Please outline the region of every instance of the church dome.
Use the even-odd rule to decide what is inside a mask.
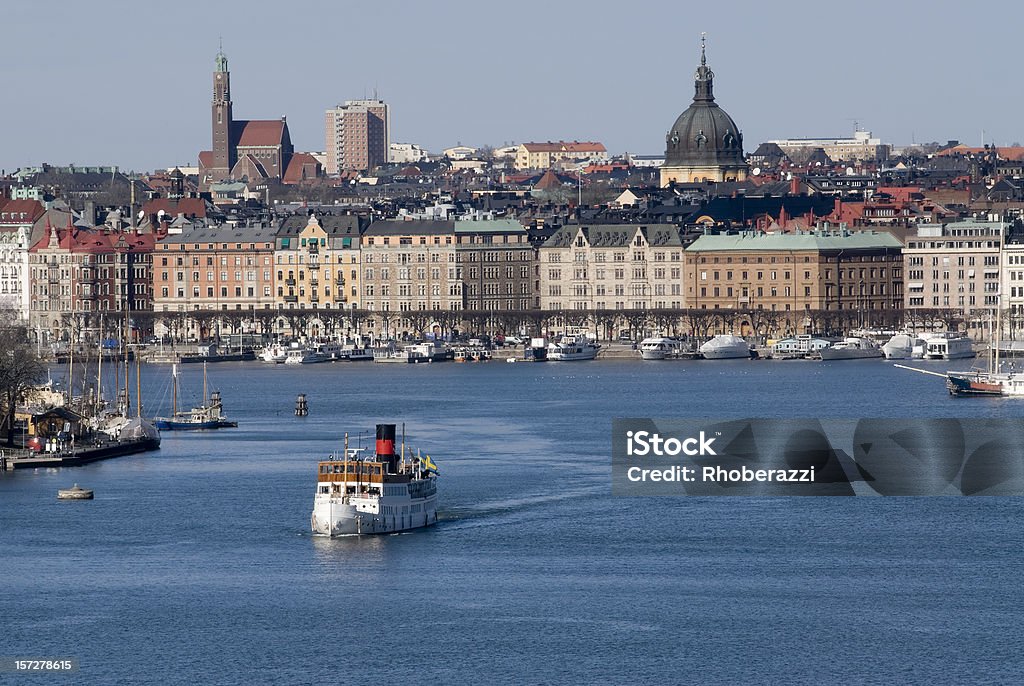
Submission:
[[[704,167],[741,166],[745,165],[742,141],[742,135],[732,118],[713,100],[713,73],[706,63],[705,49],[702,39],[701,60],[695,75],[695,94],[692,104],[679,116],[666,136],[666,167]]]

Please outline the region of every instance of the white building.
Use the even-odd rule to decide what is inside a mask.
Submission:
[[[856,130],[852,138],[799,138],[770,140],[766,142],[776,144],[785,152],[796,149],[809,148],[821,148],[834,161],[841,161],[884,160],[889,158],[892,146],[882,143],[881,139],[872,137],[871,131],[862,131]]]
[[[0,199],[0,309],[14,310],[23,321],[27,322],[29,317],[31,288],[29,264],[29,250],[33,224],[43,212],[42,206],[36,200],[16,199],[5,202]]]
[[[429,153],[417,144],[409,143],[391,143],[389,147],[389,162],[396,164],[411,164],[429,159]]]

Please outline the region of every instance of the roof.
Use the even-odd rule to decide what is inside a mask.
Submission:
[[[582,232],[587,242],[594,247],[616,247],[629,248],[636,234],[640,232],[652,247],[682,247],[678,228],[671,225],[655,225],[651,226],[628,224],[609,224],[592,226],[568,225],[560,227],[542,246],[548,248],[563,248],[571,246],[578,232]]]
[[[518,220],[504,218],[506,219],[490,219],[478,220],[460,219],[455,221],[454,226],[455,233],[525,233],[526,230]]]
[[[172,234],[160,240],[160,244],[203,243],[274,243],[276,227],[232,227],[228,225],[215,227],[197,227],[185,230],[180,234]]]
[[[453,234],[455,229],[455,221],[429,220],[380,220],[372,222],[363,235],[367,236],[416,235],[436,235]]]
[[[34,223],[46,210],[39,201],[31,199],[15,199],[8,201],[0,207],[0,224],[15,224],[20,225]]]
[[[287,184],[294,184],[309,180],[314,179],[322,175],[322,168],[320,162],[312,155],[308,153],[296,153],[291,156],[281,182]]]
[[[822,232],[773,234],[746,232],[734,234],[706,234],[701,236],[685,250],[688,252],[737,251],[826,251],[846,249],[901,249],[903,244],[889,232],[855,231],[842,233],[826,233]]]
[[[573,152],[577,153],[590,152],[607,152],[605,147],[601,142],[581,141],[570,141],[572,142],[561,141],[553,142],[550,141],[542,143],[532,142],[522,144],[525,149],[530,152]]]
[[[359,236],[360,218],[356,215],[317,214],[316,218],[322,229],[331,237]],[[278,237],[299,236],[308,224],[308,215],[295,214],[287,217],[280,224],[277,233]]]
[[[253,146],[272,147],[280,145],[285,141],[287,129],[285,120],[235,120],[232,124],[233,132],[237,141],[236,146]]]

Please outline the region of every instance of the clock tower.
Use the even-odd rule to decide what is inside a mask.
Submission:
[[[231,139],[232,117],[232,105],[230,93],[230,76],[227,58],[221,49],[216,56],[213,77],[212,124],[213,140],[213,162],[209,172],[214,182],[228,177],[236,161]]]

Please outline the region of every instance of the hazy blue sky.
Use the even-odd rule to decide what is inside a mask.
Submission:
[[[46,3],[4,3],[0,12],[0,41],[5,55],[0,104],[0,169],[47,163],[108,164],[139,170],[194,163],[198,151],[210,148],[211,73],[220,35],[230,64],[235,117],[257,119],[287,116],[296,150],[322,150],[324,110],[342,101],[377,94],[392,106],[392,141],[419,143],[434,152],[457,143],[477,145],[565,138],[602,140],[611,152],[661,153],[666,131],[691,99],[701,31],[708,33],[708,60],[716,75],[716,98],[742,129],[748,151],[767,138],[849,134],[855,120],[884,139],[898,144],[955,138],[970,143],[1024,141],[1024,93],[1019,72],[1024,2],[947,2],[765,2],[607,1],[396,1],[392,0],[151,2],[57,0]]]

